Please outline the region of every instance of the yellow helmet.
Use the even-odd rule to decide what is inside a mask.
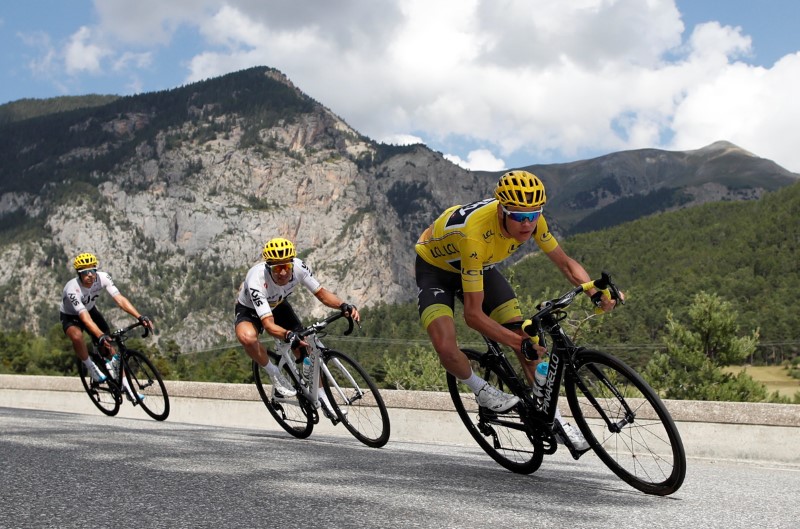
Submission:
[[[284,238],[273,238],[266,243],[263,249],[262,254],[263,259],[267,262],[277,261],[281,261],[294,258],[296,254],[295,248],[292,242]]]
[[[73,265],[76,270],[80,270],[88,268],[97,268],[98,264],[98,261],[95,255],[90,253],[80,253],[74,260]]]
[[[495,189],[495,198],[505,207],[513,207],[536,208],[544,205],[546,201],[545,189],[543,184],[540,179],[531,173],[524,171],[509,171],[501,176]]]

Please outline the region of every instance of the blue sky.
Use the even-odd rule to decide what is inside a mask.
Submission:
[[[784,0],[743,1],[675,0],[386,0],[353,0],[288,2],[284,0],[30,0],[0,3],[0,104],[19,99],[98,93],[128,94],[166,89],[256,65],[272,66],[284,72],[295,84],[369,138],[396,143],[421,141],[467,168],[497,170],[538,163],[567,162],[634,148],[695,149],[725,139],[800,174],[800,152],[794,133],[800,120],[800,38],[795,25],[800,16],[800,2]]]

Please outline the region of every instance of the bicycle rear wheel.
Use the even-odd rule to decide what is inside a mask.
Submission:
[[[462,421],[471,435],[483,450],[499,464],[512,472],[529,475],[540,467],[544,456],[542,442],[533,438],[529,433],[519,414],[520,407],[525,406],[524,401],[508,412],[499,414],[478,406],[473,393],[467,386],[461,383],[452,374],[447,373],[448,388],[455,407]],[[480,358],[484,354],[473,350],[463,349],[471,363],[473,371],[481,376],[488,382],[502,391],[509,391],[509,385],[504,374],[497,371],[492,367],[481,367]]]
[[[335,350],[326,350],[323,355],[323,371],[322,384],[325,392],[338,418],[356,439],[368,446],[375,448],[383,447],[388,441],[390,434],[390,422],[387,408],[377,387],[363,368],[355,361],[343,353]]]
[[[252,365],[254,381],[262,400],[273,417],[284,430],[293,436],[301,439],[309,437],[313,430],[314,424],[314,411],[299,390],[295,397],[285,398],[275,395],[273,391],[268,392],[262,379],[265,375],[264,370],[253,360]],[[292,373],[284,366],[283,371],[284,376],[296,386],[297,383]],[[277,356],[270,352],[270,356],[277,360]]]
[[[99,365],[105,363],[98,358],[96,359],[92,358],[108,378],[105,382],[96,382],[91,378],[85,365],[78,359],[77,365],[83,387],[95,406],[103,413],[109,416],[113,416],[118,413],[122,402],[121,395],[117,386],[111,379],[108,372]]]
[[[565,385],[567,399],[576,423],[597,455],[615,474],[633,487],[647,494],[668,495],[678,490],[684,481],[686,470],[685,451],[678,431],[670,414],[656,393],[633,369],[611,355],[596,351],[582,350],[574,356],[574,376],[568,376]]]
[[[126,355],[125,365],[126,363],[125,375],[134,394],[132,397],[137,399],[137,402],[149,416],[158,421],[163,421],[168,417],[170,410],[170,404],[166,388],[160,373],[148,358],[138,351],[129,349]],[[140,394],[145,398],[139,398]]]

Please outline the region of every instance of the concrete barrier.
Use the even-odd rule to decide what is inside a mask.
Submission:
[[[800,405],[690,401],[664,401],[679,427],[688,457],[775,463],[800,466]],[[266,410],[254,385],[172,381],[166,381],[172,409],[167,422],[220,426],[243,427],[282,431]],[[447,393],[416,391],[380,390],[391,415],[392,441],[401,441],[469,445],[475,445],[459,418]],[[0,375],[0,406],[92,414],[101,414],[89,401],[78,378],[16,375]],[[349,436],[345,428],[332,426],[328,421],[320,421],[314,431],[323,434]],[[145,418],[144,412],[123,404],[120,417]],[[566,406],[562,404],[562,411],[567,412]]]

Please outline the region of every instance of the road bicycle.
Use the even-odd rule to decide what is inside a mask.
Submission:
[[[380,448],[388,442],[390,434],[388,410],[376,385],[358,362],[342,352],[325,347],[320,339],[326,334],[323,330],[331,323],[343,317],[348,318],[349,328],[343,333],[348,336],[353,330],[353,319],[341,313],[337,313],[296,332],[297,336],[308,342],[308,357],[311,363],[311,371],[308,382],[297,369],[303,359],[297,359],[287,344],[281,353],[268,351],[269,356],[277,362],[279,368],[297,391],[297,395],[293,397],[282,397],[273,391],[269,393],[262,379],[264,375],[263,368],[253,361],[253,375],[258,392],[270,413],[282,428],[297,438],[308,438],[320,419],[319,409],[335,425],[341,423],[357,439],[369,447]],[[320,402],[320,390],[324,393],[331,408]]]
[[[545,455],[554,454],[557,448],[556,435],[561,438],[575,460],[591,449],[619,477],[633,487],[647,494],[668,495],[678,490],[684,481],[686,470],[686,459],[681,437],[669,412],[657,394],[635,370],[610,354],[577,346],[559,324],[568,316],[564,309],[571,304],[579,293],[596,288],[620,304],[624,302],[617,287],[606,272],[600,278],[577,287],[558,298],[541,303],[533,317],[521,324],[523,331],[544,347],[548,336],[552,343],[548,371],[541,398],[535,396],[525,376],[515,368],[497,343],[485,337],[488,348],[486,352],[464,349],[474,371],[501,390],[519,397],[520,402],[507,413],[498,413],[478,407],[473,394],[452,375],[446,374],[449,392],[460,417],[474,439],[497,463],[514,472],[528,474],[539,469]],[[562,386],[575,422],[589,444],[589,449],[578,451],[572,446],[554,416]]]
[[[129,332],[142,325],[140,321],[129,326],[115,331],[109,335],[114,344],[120,360],[119,366],[113,374],[106,365],[107,359],[99,353],[98,345],[94,343],[89,355],[106,377],[105,381],[99,382],[92,379],[83,363],[78,361],[79,372],[84,389],[98,409],[106,415],[115,416],[118,412],[125,397],[135,406],[140,406],[153,419],[163,421],[168,417],[170,410],[169,400],[166,388],[159,371],[144,354],[125,345]],[[142,338],[149,336],[150,329],[145,326]]]

